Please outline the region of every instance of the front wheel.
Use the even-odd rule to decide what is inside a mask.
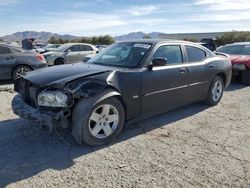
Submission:
[[[122,129],[124,124],[125,115],[124,114],[124,110],[122,105],[118,99],[114,97],[112,97],[96,103],[93,99],[83,99],[78,102],[75,107],[73,111],[72,121],[73,121],[72,133],[77,142],[80,143],[84,142],[90,145],[102,145],[112,141],[112,140],[118,136]]]
[[[222,97],[224,90],[224,83],[223,79],[219,76],[216,76],[212,82],[208,91],[207,97],[206,98],[204,102],[208,105],[213,106],[217,105],[220,101]]]

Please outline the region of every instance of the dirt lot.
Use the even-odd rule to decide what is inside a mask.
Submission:
[[[205,187],[250,187],[250,88],[234,83],[226,91],[222,101],[218,106],[211,108],[199,103],[195,104],[127,126],[117,141],[108,146],[97,148],[92,148],[88,146],[78,146],[70,135],[64,132],[53,134],[49,133],[26,121],[18,118],[11,112],[10,102],[14,94],[7,91],[0,91],[0,187],[98,187]],[[7,87],[3,85],[0,88]]]

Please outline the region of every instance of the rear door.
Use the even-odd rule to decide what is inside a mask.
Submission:
[[[148,70],[142,73],[142,114],[148,114],[161,111],[165,111],[168,109],[181,104],[184,103],[187,99],[186,95],[188,82],[188,75],[187,66],[183,60],[183,55],[182,46],[177,44],[165,44],[167,45],[162,45],[158,47],[153,54],[151,60],[154,58],[163,58],[167,59],[167,65],[159,67],[155,67],[154,66],[152,70]]]
[[[189,79],[189,84],[188,82],[189,88],[187,93],[188,97],[192,100],[195,100],[204,97],[207,93],[208,88],[210,83],[210,74],[214,67],[212,64],[208,64],[207,61],[209,57],[209,54],[203,49],[196,46],[189,45],[185,45],[185,48],[186,60],[188,64]]]
[[[89,45],[81,45],[81,51],[79,59],[79,61],[82,61],[86,55],[92,54],[96,53],[95,52],[91,46]]]
[[[3,80],[7,79],[11,79],[11,77],[12,69],[15,63],[16,59],[15,55],[11,53],[10,49],[8,47],[4,46],[0,46],[0,79]]]
[[[80,61],[81,51],[81,46],[79,45],[73,45],[67,49],[71,50],[69,51],[71,52],[66,52],[66,62],[69,63],[76,63]]]

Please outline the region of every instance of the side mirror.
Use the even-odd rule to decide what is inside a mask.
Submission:
[[[67,49],[66,52],[66,53],[70,53],[71,51],[71,49]]]
[[[149,69],[151,69],[151,71],[153,67],[165,66],[167,64],[167,60],[168,59],[164,58],[158,57],[160,58],[156,58],[152,59],[152,64],[149,65]]]

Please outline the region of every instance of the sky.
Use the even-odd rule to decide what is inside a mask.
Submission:
[[[80,36],[88,36],[109,34],[114,36],[125,34],[132,32],[142,31],[148,33],[154,31],[168,33],[182,33],[205,32],[216,32],[238,30],[250,30],[250,0],[0,0],[0,36],[11,34],[18,31],[45,31],[62,34],[70,34]]]

